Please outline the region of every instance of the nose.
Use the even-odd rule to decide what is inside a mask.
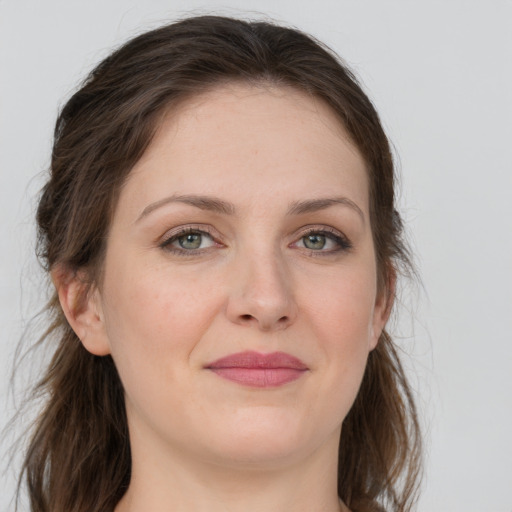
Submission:
[[[272,254],[265,256],[260,254],[241,259],[231,277],[231,288],[226,311],[229,320],[240,325],[253,326],[262,331],[274,331],[286,329],[294,322],[297,316],[297,306],[293,292],[293,283],[284,263]]]

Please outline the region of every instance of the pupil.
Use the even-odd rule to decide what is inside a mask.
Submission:
[[[304,242],[304,243],[307,248],[312,249],[322,249],[325,245],[325,235],[316,234],[314,235],[309,235],[303,238]]]
[[[201,235],[192,233],[183,236],[179,238],[179,243],[182,248],[189,249],[196,249],[200,247],[201,243]]]

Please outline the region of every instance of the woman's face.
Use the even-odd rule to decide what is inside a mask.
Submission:
[[[375,257],[370,224],[367,176],[363,159],[328,106],[292,89],[233,85],[222,87],[187,102],[164,119],[150,147],[132,171],[121,192],[108,239],[102,285],[89,299],[96,323],[91,320],[82,340],[88,349],[97,354],[111,353],[124,385],[132,448],[142,453],[171,453],[219,464],[277,465],[290,463],[322,449],[336,450],[342,423],[358,391],[369,351],[375,346],[386,319],[386,303],[377,296]],[[216,364],[220,359],[247,351],[275,355],[266,359],[244,355]],[[288,359],[277,352],[297,358],[303,364],[298,369]]]

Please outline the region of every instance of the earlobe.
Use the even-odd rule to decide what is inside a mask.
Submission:
[[[86,349],[93,354],[100,356],[111,354],[103,316],[99,291],[95,286],[88,283],[84,273],[80,271],[73,271],[60,266],[51,271],[51,276],[57,292],[62,309],[69,324]]]

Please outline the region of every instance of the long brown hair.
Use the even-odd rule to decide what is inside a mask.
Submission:
[[[204,16],[185,19],[135,37],[98,65],[63,108],[57,120],[50,173],[38,204],[39,256],[48,272],[60,265],[83,276],[91,284],[99,278],[107,235],[121,185],[150,143],[162,116],[178,103],[222,83],[237,81],[291,86],[326,102],[336,113],[366,161],[370,186],[370,214],[381,291],[402,268],[408,268],[409,257],[402,239],[401,219],[396,211],[394,166],[389,144],[374,107],[345,65],[327,48],[302,32],[265,22],[250,22],[218,16]],[[131,460],[123,389],[111,356],[93,356],[83,346],[66,321],[55,293],[47,306],[52,323],[42,339],[56,338],[58,345],[50,364],[34,391],[45,396],[45,404],[34,427],[22,469],[33,512],[75,512],[112,511],[130,484]],[[343,425],[339,452],[338,495],[355,512],[371,512],[385,509],[400,512],[412,511],[418,483],[421,451],[418,421],[413,398],[391,337],[384,331],[376,349],[370,353],[361,388]]]

